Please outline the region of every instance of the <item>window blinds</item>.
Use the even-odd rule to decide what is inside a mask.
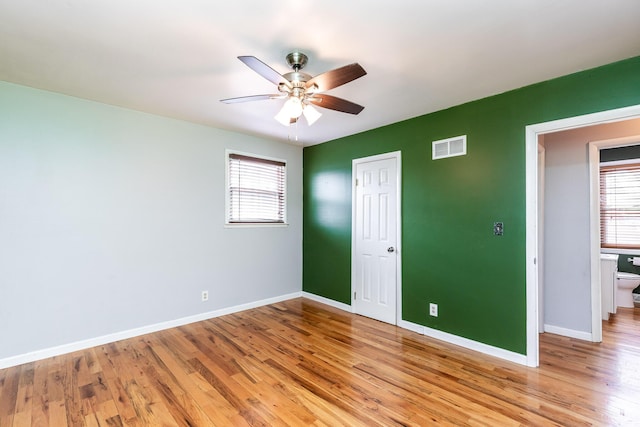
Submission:
[[[640,163],[614,166],[601,166],[600,171],[600,214],[601,246],[609,248],[640,248]]]
[[[229,201],[228,206],[228,223],[285,223],[285,162],[247,156],[233,153],[229,153],[228,158]]]

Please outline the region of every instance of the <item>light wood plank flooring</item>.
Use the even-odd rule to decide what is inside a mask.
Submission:
[[[604,323],[604,343],[598,344],[546,334],[541,335],[541,367],[529,368],[486,356],[301,298],[7,369],[0,370],[0,426],[301,426],[305,425],[334,426],[450,425],[469,426],[559,425],[563,426],[640,424],[640,312],[624,308],[609,322]]]

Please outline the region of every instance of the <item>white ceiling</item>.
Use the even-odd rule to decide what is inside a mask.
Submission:
[[[298,138],[300,144],[309,145],[324,142],[559,76],[640,55],[640,0],[379,0],[359,1],[337,0],[173,0],[0,0],[0,80],[282,141]],[[254,55],[281,73],[288,72],[285,54],[297,49],[310,56],[305,72],[314,75],[354,62],[361,64],[369,74],[329,93],[366,106],[358,116],[321,109],[323,117],[310,128],[303,122],[289,129],[273,119],[283,100],[271,100],[229,105],[218,101],[224,98],[276,92],[273,85],[235,58],[240,55]]]

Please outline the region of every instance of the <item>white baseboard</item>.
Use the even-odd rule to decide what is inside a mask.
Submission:
[[[593,342],[593,337],[591,333],[583,331],[579,331],[552,325],[544,324],[544,332],[546,332],[554,334],[582,340],[589,341]]]
[[[527,356],[468,339],[403,320],[399,320],[397,326],[402,328],[452,344],[498,358],[527,366]],[[303,297],[311,299],[349,312],[353,312],[351,306],[309,293],[303,292]]]
[[[410,322],[406,321],[402,321],[397,325],[403,328],[411,330],[418,333],[447,343],[452,344],[481,353],[523,365],[527,365],[527,360],[526,355],[524,355],[499,348],[472,340],[434,329]]]
[[[262,300],[216,310],[182,318],[115,333],[94,338],[58,346],[6,358],[0,360],[0,369],[2,369],[77,351],[103,345],[117,341],[132,338],[146,334],[168,329],[221,316],[267,305],[295,298],[302,297],[302,292],[294,292],[296,293],[287,294]]]
[[[40,350],[7,358],[0,359],[0,369],[6,368],[72,352],[107,344],[113,342],[188,324],[271,304],[295,298],[302,297],[322,303],[347,312],[352,313],[352,306],[310,293],[304,292],[293,293],[195,315],[170,321],[155,324],[77,342]],[[526,365],[526,356],[464,338],[407,321],[399,321],[398,326],[405,329],[449,343],[482,353],[520,364]],[[545,325],[545,331],[581,339],[590,340],[590,334],[586,334],[588,338],[584,338],[585,333]],[[566,331],[574,333],[574,335],[568,335]]]
[[[302,297],[318,302],[349,312],[353,312],[352,306],[333,300],[317,295],[306,292],[302,292]]]
[[[517,353],[472,340],[427,327],[423,327],[425,331],[424,335],[452,344],[468,349],[522,365],[528,366],[527,361],[527,356],[522,354]]]

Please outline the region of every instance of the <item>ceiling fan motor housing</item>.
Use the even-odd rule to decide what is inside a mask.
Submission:
[[[290,82],[291,82],[294,87],[300,85],[300,86],[304,86],[304,84],[312,78],[312,76],[306,73],[302,72],[289,72],[291,73],[284,74],[283,77]]]

